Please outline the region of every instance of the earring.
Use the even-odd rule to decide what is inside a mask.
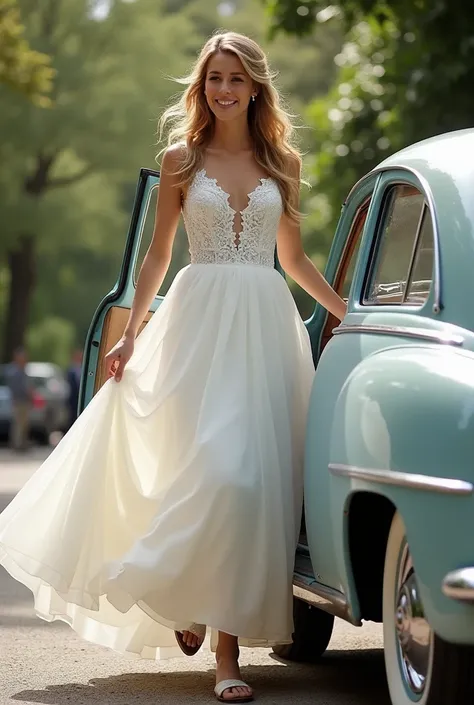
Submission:
[[[252,102],[255,102],[256,101],[256,97],[257,96],[253,95],[251,97]]]

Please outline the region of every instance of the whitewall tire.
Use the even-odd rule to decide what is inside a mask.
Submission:
[[[474,647],[466,647],[447,643],[435,635],[425,617],[404,525],[398,512],[393,520],[387,545],[384,574],[383,597],[383,618],[385,665],[392,705],[465,705],[474,702]]]

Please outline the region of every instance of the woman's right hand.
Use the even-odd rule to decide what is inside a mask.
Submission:
[[[121,381],[125,367],[134,353],[134,338],[123,337],[107,354],[105,357],[106,371],[108,378],[114,377],[117,382]]]

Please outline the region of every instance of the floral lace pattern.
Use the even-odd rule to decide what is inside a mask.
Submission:
[[[277,230],[282,211],[282,199],[276,182],[269,178],[262,178],[256,188],[248,194],[248,204],[240,213],[231,207],[229,201],[230,197],[219,185],[216,179],[208,177],[205,170],[201,169],[196,175],[188,191],[183,207],[183,216],[188,237],[191,263],[220,264],[228,263],[243,264],[254,264],[273,267]],[[235,231],[236,216],[240,216],[241,229],[239,233]]]

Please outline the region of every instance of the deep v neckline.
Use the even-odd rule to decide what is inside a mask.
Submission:
[[[201,171],[202,175],[209,181],[213,183],[220,192],[226,197],[227,203],[230,209],[235,215],[239,214],[241,216],[249,209],[253,197],[266,182],[273,180],[269,177],[259,177],[256,186],[251,191],[247,193],[247,204],[242,210],[234,209],[230,202],[231,196],[219,183],[217,179],[208,175],[206,168],[202,168]]]
[[[230,203],[231,195],[221,186],[216,178],[209,176],[205,167],[199,171],[205,179],[213,184],[218,191],[224,196],[226,205],[231,215],[231,223],[230,225],[233,237],[233,243],[237,251],[241,244],[241,239],[245,232],[245,218],[252,205],[253,198],[265,184],[268,181],[272,181],[271,177],[259,177],[257,185],[251,191],[247,193],[247,205],[241,210],[235,209]],[[240,228],[236,231],[236,218],[238,218]]]

